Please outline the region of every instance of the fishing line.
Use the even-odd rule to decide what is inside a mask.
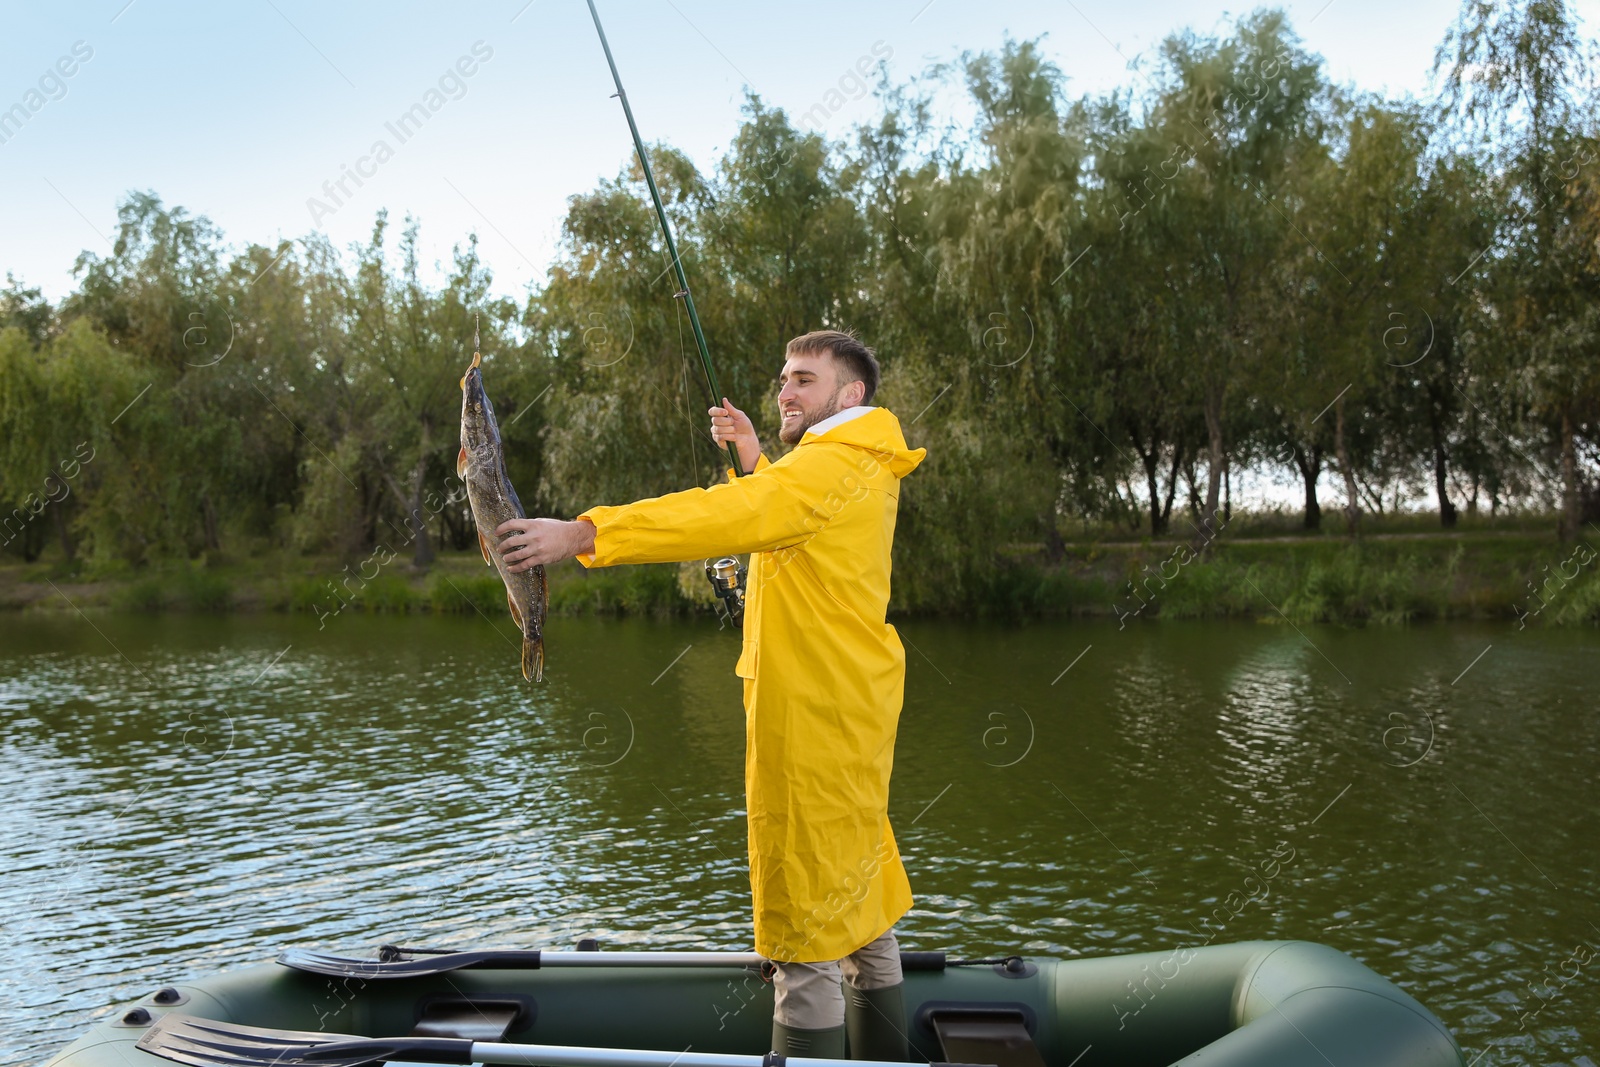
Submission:
[[[683,312],[681,306],[675,297],[673,301],[680,349],[680,373],[678,377],[683,388],[682,397],[671,399],[674,410],[684,418],[689,435],[688,441],[691,466],[690,476],[694,484],[701,484],[698,463],[694,441],[696,430],[693,420],[693,413],[689,406],[687,351],[683,336]],[[663,250],[663,257],[668,259],[668,267],[657,275],[658,279],[667,273],[671,266],[670,254]],[[712,437],[712,445],[717,444]]]
[[[688,408],[689,398],[689,372],[687,360],[687,351],[683,336],[683,317],[681,307],[677,307],[675,302],[676,319],[680,348],[680,379],[683,389],[684,408],[689,425],[690,435],[689,439],[691,466],[691,474],[694,485],[704,484],[699,473],[697,450],[694,445],[694,427],[691,413]]]

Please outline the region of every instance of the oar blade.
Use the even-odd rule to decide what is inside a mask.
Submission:
[[[393,1060],[446,1064],[472,1064],[472,1042],[445,1038],[362,1038],[346,1035],[265,1029],[170,1013],[155,1022],[137,1043],[139,1049],[190,1067],[365,1067]]]
[[[281,950],[277,963],[300,971],[341,978],[382,979],[421,977],[440,974],[471,967],[484,967],[537,969],[540,965],[540,950],[500,950],[441,953],[412,959],[391,956],[374,959],[360,959],[295,948]]]
[[[279,964],[300,971],[334,977],[372,978],[390,976],[415,976],[439,973],[439,969],[432,959],[418,960],[389,960],[361,959],[291,947],[281,951],[277,958]]]

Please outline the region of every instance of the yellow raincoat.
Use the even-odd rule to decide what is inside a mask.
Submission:
[[[886,816],[893,750],[903,693],[906,654],[894,628],[885,621],[900,480],[921,462],[925,449],[908,449],[896,417],[876,406],[803,440],[775,464],[761,457],[754,473],[722,484],[582,513],[596,528],[594,553],[578,558],[586,567],[690,560],[751,552],[741,655],[734,670],[744,681],[748,842],[757,952],[784,963],[840,959],[885,933],[911,906],[910,887]]]

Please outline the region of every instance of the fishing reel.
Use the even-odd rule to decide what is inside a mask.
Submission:
[[[740,564],[736,557],[728,556],[713,560],[707,560],[705,564],[706,573],[718,601],[718,615],[736,628],[742,628],[744,609],[746,568]]]

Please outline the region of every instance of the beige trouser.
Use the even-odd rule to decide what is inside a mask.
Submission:
[[[841,977],[860,990],[881,989],[899,984],[902,980],[900,953],[893,929],[841,960],[810,963],[777,963],[773,981],[775,993],[774,1017],[776,1022],[795,1029],[818,1030],[842,1026],[845,1020],[845,1005]]]

